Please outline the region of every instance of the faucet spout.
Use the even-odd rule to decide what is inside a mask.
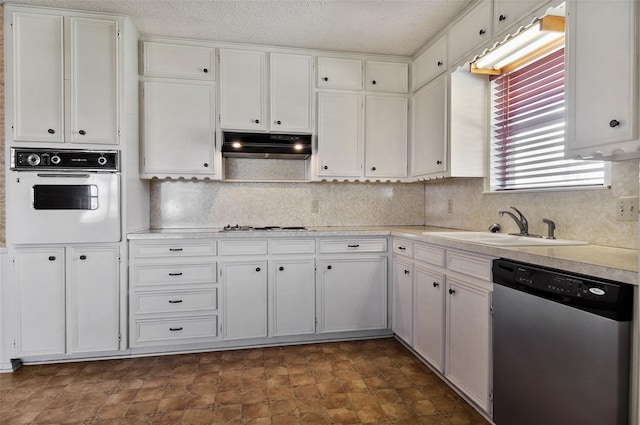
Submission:
[[[510,208],[514,210],[518,215],[518,217],[509,211],[500,211],[498,212],[501,217],[505,215],[505,214],[511,217],[516,223],[520,231],[521,232],[514,234],[521,236],[529,236],[528,227],[528,222],[524,215],[515,207],[511,206]]]

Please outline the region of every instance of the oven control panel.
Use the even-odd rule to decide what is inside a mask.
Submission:
[[[120,168],[119,151],[92,150],[50,149],[24,148],[11,148],[11,169],[17,171],[40,170],[68,170],[91,171],[118,172]]]

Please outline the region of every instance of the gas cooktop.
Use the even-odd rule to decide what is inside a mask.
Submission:
[[[237,224],[235,226],[229,225],[223,227],[222,232],[240,232],[263,231],[313,231],[313,229],[309,229],[305,227],[301,226],[287,226],[283,227],[279,226],[267,226],[261,227],[245,226],[241,226]]]

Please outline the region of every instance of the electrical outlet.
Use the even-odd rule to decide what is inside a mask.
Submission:
[[[637,196],[630,196],[628,197],[621,197],[616,199],[616,221],[638,221],[639,197]]]
[[[313,201],[312,199],[311,209],[311,213],[318,213],[319,211],[319,204],[318,200],[314,199]]]
[[[449,213],[453,213],[453,201],[452,199],[448,199],[447,202],[447,212]]]

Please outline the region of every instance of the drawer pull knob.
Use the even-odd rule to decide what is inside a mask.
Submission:
[[[453,289],[449,289],[448,291],[450,295],[451,295],[455,294],[455,290]]]
[[[175,328],[170,328],[168,329],[172,332],[180,331],[183,330],[183,327],[177,327]]]
[[[439,287],[439,283],[435,282],[433,282],[433,287],[435,288]]]
[[[169,276],[180,276],[184,274],[182,272],[178,272],[176,273],[169,273]]]
[[[361,245],[357,244],[350,244],[349,243],[348,248],[357,248]]]
[[[183,248],[169,248],[169,251],[172,252],[178,252],[183,251]]]
[[[172,304],[176,304],[181,303],[184,301],[181,299],[177,300],[169,300],[168,302]]]

